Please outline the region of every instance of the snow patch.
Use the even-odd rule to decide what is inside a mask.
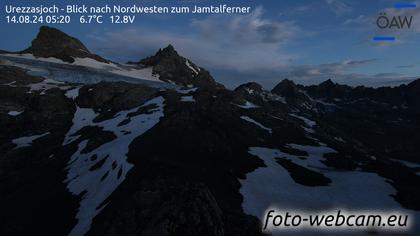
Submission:
[[[420,163],[417,163],[403,160],[397,159],[391,159],[394,161],[401,163],[406,166],[410,168],[420,168]]]
[[[111,131],[116,135],[116,139],[102,145],[88,153],[80,153],[86,146],[89,141],[85,140],[79,143],[77,151],[72,155],[67,167],[68,173],[65,182],[69,191],[75,195],[79,195],[84,193],[76,216],[78,222],[69,235],[83,235],[89,231],[93,218],[106,206],[105,201],[111,194],[124,180],[128,171],[134,166],[126,161],[129,150],[129,146],[133,140],[155,126],[163,115],[164,101],[164,97],[158,97],[148,101],[144,105],[126,111],[122,111],[118,113],[111,119],[96,123],[93,122],[93,118],[97,115],[90,109],[78,108],[78,112],[73,120],[74,124],[69,133],[74,133],[86,126],[96,126],[101,127],[106,131]],[[155,108],[149,110],[148,114],[141,114],[129,117],[129,114],[135,112],[140,108],[144,107],[154,104]],[[121,122],[128,120],[128,122],[120,126]],[[92,156],[97,157],[92,160]],[[66,140],[69,142],[67,135]]]
[[[307,152],[310,156],[303,158],[288,154],[276,149],[272,149],[261,147],[250,147],[249,153],[263,160],[267,167],[261,167],[254,171],[246,175],[246,179],[240,181],[242,186],[240,192],[244,198],[242,206],[245,213],[253,215],[262,220],[265,212],[268,208],[272,208],[302,211],[324,211],[328,209],[383,210],[392,211],[396,209],[400,212],[407,212],[390,196],[395,193],[395,189],[383,178],[374,173],[355,171],[340,171],[327,167],[321,162],[324,154],[334,152],[334,150],[326,146],[308,146],[293,144],[288,146]],[[333,181],[328,186],[309,187],[296,183],[291,177],[288,171],[276,162],[277,157],[288,159],[294,163],[323,174]],[[308,235],[324,235],[325,232],[320,232],[310,231]],[[290,235],[302,235],[309,232],[290,232]],[[419,220],[419,213],[415,217]]]
[[[129,66],[122,67],[119,65],[111,62],[109,63],[100,62],[91,58],[74,58],[75,61],[70,64],[77,65],[107,71],[111,73],[120,75],[139,79],[155,81],[160,82],[158,74],[153,74],[153,67],[148,67],[139,69]]]
[[[159,79],[159,75],[153,73],[153,67],[145,67],[147,68],[138,69],[134,69],[134,68],[126,70],[120,68],[115,70],[110,71],[111,73],[129,77],[146,80],[158,82],[164,82],[160,80]]]
[[[305,117],[297,115],[298,114],[290,114],[288,115],[296,118],[304,122],[305,124],[306,125],[302,127],[306,132],[311,134],[315,133],[314,129],[312,128],[316,126],[316,122]]]
[[[76,107],[76,111],[73,118],[72,122],[73,124],[69,131],[67,133],[63,142],[63,145],[66,145],[72,142],[80,137],[80,135],[75,135],[77,131],[81,130],[83,127],[91,125],[93,121],[97,115],[93,109],[89,108],[81,108],[77,106]]]
[[[7,114],[11,116],[17,116],[21,114],[22,113],[24,112],[22,111],[9,111]]]
[[[247,92],[247,93],[251,95],[254,94],[254,90],[249,88],[245,88],[245,89]]]
[[[22,58],[36,60],[47,62],[58,63],[65,63],[65,62],[57,58],[51,57],[46,58],[42,57],[36,57],[32,54],[28,53],[23,53],[21,54],[3,54],[4,56],[11,57]]]
[[[241,116],[240,118],[244,120],[254,124],[265,130],[266,130],[270,133],[272,133],[272,129],[270,128],[265,127],[265,126],[258,122],[247,116]]]
[[[29,84],[26,86],[30,88],[28,92],[26,93],[40,92],[40,95],[44,95],[47,90],[54,88],[58,88],[62,90],[65,90],[70,88],[70,86],[63,86],[65,83],[51,79],[44,79],[44,80],[38,83],[35,83]]]
[[[191,92],[195,92],[198,88],[197,87],[193,88],[184,88],[186,87],[182,88],[176,89],[177,92],[183,94],[187,94]]]
[[[340,137],[334,137],[334,140],[341,142],[343,142],[344,144],[345,140]]]
[[[195,102],[195,98],[194,100],[193,96],[182,96],[181,99],[182,102]]]
[[[164,82],[159,79],[159,75],[153,73],[153,67],[139,68],[135,67],[131,65],[125,65],[113,63],[111,62],[107,63],[98,61],[91,58],[73,58],[75,62],[71,63],[65,62],[59,59],[51,57],[50,58],[36,57],[31,54],[2,54],[2,56],[14,58],[20,58],[45,62],[57,64],[79,66],[92,69],[108,72],[112,74],[119,75],[132,78],[145,80],[157,82]],[[30,69],[36,75],[45,76],[50,73],[48,70],[21,64],[17,63],[14,63],[15,65],[23,68]]]
[[[13,85],[17,82],[16,81],[12,81],[12,82],[4,84],[1,85],[5,86],[16,87],[16,85]]]
[[[316,122],[305,117],[294,114],[288,114],[291,116],[299,119],[303,121],[308,127],[312,127],[316,126]]]
[[[33,141],[37,139],[45,136],[49,134],[50,134],[50,132],[46,132],[46,133],[38,135],[35,135],[23,137],[17,138],[12,140],[12,144],[13,142],[16,146],[15,149],[23,147],[28,147],[32,145]]]
[[[283,97],[279,95],[271,93],[265,93],[264,100],[277,101],[282,103],[287,104],[286,99]]]
[[[76,87],[76,88],[68,90],[67,92],[66,90],[65,96],[69,98],[74,100],[75,99],[79,96],[79,93],[80,87]]]
[[[245,105],[241,105],[232,103],[232,105],[234,105],[244,109],[246,109],[259,108],[259,106],[252,103],[248,101],[247,102],[246,100]]]

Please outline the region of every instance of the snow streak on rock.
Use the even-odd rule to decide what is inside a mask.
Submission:
[[[65,182],[69,191],[76,195],[81,195],[82,199],[76,216],[78,222],[69,235],[84,235],[90,228],[93,219],[105,206],[104,202],[110,194],[124,181],[127,172],[134,166],[126,161],[129,150],[129,146],[134,139],[147,131],[157,124],[163,115],[164,100],[161,96],[148,101],[144,105],[130,110],[119,112],[111,119],[96,123],[93,121],[95,114],[92,109],[84,108],[78,108],[73,121],[74,123],[67,136],[64,144],[70,143],[76,140],[72,135],[84,127],[89,126],[96,126],[101,127],[106,131],[111,131],[115,134],[116,139],[104,144],[93,150],[87,153],[82,153],[88,142],[86,139],[78,144],[78,149],[72,156],[67,168],[68,172]],[[129,114],[135,112],[140,108],[144,107],[154,105],[146,114],[140,114],[132,116]]]
[[[231,103],[234,105],[241,108],[246,109],[259,108],[259,106],[252,103],[248,101],[246,101],[244,105],[242,105]]]
[[[7,114],[11,116],[17,116],[23,113],[23,111],[9,111]]]
[[[306,125],[301,127],[306,131],[306,132],[310,134],[314,134],[315,132],[313,128],[316,126],[316,122],[305,117],[297,115],[298,114],[291,114],[293,113],[289,114],[289,115],[298,119],[304,122],[305,124]]]
[[[50,134],[50,132],[46,132],[46,133],[38,135],[35,135],[23,137],[17,138],[12,140],[12,144],[13,142],[16,146],[15,149],[18,148],[24,147],[28,147],[31,146],[33,141],[37,139],[45,136],[49,134]]]
[[[192,69],[192,73],[193,71],[197,76],[199,74],[199,70],[198,72],[190,63],[188,59],[186,59],[186,65],[191,71]]]
[[[195,102],[195,98],[194,100],[193,96],[182,96],[181,99],[182,102]]]
[[[247,116],[241,116],[240,118],[248,122],[252,123],[265,130],[266,130],[270,133],[272,133],[272,129],[267,127],[266,127],[260,123],[251,118]]]

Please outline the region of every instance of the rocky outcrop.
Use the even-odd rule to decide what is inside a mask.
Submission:
[[[249,95],[256,94],[260,94],[264,91],[261,85],[257,83],[253,82],[248,82],[250,83],[243,84],[237,87],[234,91],[238,93],[245,94],[251,94]]]
[[[271,93],[284,97],[289,105],[302,107],[302,105],[306,107],[308,107],[311,102],[310,98],[306,95],[302,89],[302,86],[296,85],[293,81],[288,79],[284,79],[274,87],[271,91]]]
[[[173,83],[184,86],[197,86],[203,88],[223,88],[223,85],[216,83],[208,71],[196,65],[190,60],[186,58],[179,55],[172,45],[170,45],[165,48],[159,50],[154,56],[148,57],[137,62],[128,62],[131,64],[140,64],[149,67],[153,67],[153,72],[159,75],[159,79],[169,83]]]
[[[282,96],[287,98],[291,98],[299,96],[300,94],[299,90],[295,83],[292,80],[284,79],[274,87],[271,91],[271,92]]]
[[[144,189],[136,191],[125,197],[125,201],[119,208],[115,208],[112,214],[99,221],[88,235],[105,235],[109,236],[118,235],[160,235],[164,236],[177,235],[193,236],[197,235],[220,236],[225,235],[223,220],[223,213],[216,201],[210,192],[204,185],[196,184],[184,184],[170,185],[170,182],[163,182],[157,179],[155,183],[161,183],[161,185],[156,185],[151,189]]]

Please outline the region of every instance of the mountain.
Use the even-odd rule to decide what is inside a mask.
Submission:
[[[355,88],[345,85],[336,84],[330,80],[328,80],[316,86],[309,86],[304,90],[312,97],[326,100],[331,101],[340,99],[345,100],[368,99],[376,100],[382,102],[392,103],[399,104],[406,103],[410,103],[418,100],[416,94],[420,91],[419,87],[420,79],[417,79],[406,85],[402,85],[395,87],[381,87],[376,89],[362,86],[355,87]]]
[[[312,102],[310,98],[305,92],[300,85],[296,85],[293,81],[286,79],[284,79],[275,86],[271,91],[271,93],[284,97],[288,104],[291,106],[305,107],[307,108],[313,106]]]
[[[193,86],[206,87],[223,88],[223,85],[216,83],[208,71],[196,65],[188,59],[185,58],[179,55],[172,45],[168,45],[168,46],[164,48],[159,50],[155,55],[148,57],[137,62],[129,62],[129,64],[138,64],[149,67],[153,67],[153,72],[159,75],[160,80],[171,83],[173,83],[184,86]]]
[[[352,92],[352,90],[350,86],[336,84],[330,79],[328,79],[317,86],[313,86],[309,89],[311,97],[323,98],[329,100],[340,98],[342,98],[346,96],[348,96],[348,94]]]
[[[261,105],[264,103],[263,98],[264,100],[264,95],[266,92],[260,84],[254,82],[250,82],[250,83],[243,84],[237,87],[234,91],[236,93],[237,103],[245,105],[250,103],[254,104]]]
[[[307,97],[303,94],[298,85],[296,85],[293,81],[286,79],[284,79],[274,87],[271,91],[273,93],[284,97],[288,99],[297,99],[297,98],[305,100],[306,98]]]
[[[155,55],[128,65],[95,61],[94,67],[78,64],[81,55],[70,54],[68,38],[63,36],[64,43],[57,42],[50,53],[64,51],[76,62],[68,63],[16,55],[0,55],[0,159],[0,235],[46,235],[265,235],[261,230],[265,210],[274,205],[282,209],[296,209],[322,211],[333,209],[376,209],[410,214],[417,223],[420,219],[419,158],[420,127],[419,96],[420,80],[396,87],[371,88],[340,85],[330,81],[311,86],[300,85],[290,80],[283,80],[270,91],[251,81],[231,91],[216,83],[205,70],[178,54],[172,46],[159,50]],[[420,227],[415,225],[405,235],[416,235]],[[358,231],[351,235],[372,235],[373,231]],[[75,39],[70,48],[80,48],[82,44]],[[323,231],[311,232],[316,235],[323,235]]]
[[[3,52],[0,56],[16,64],[26,64],[27,68],[31,66],[33,73],[39,74],[39,71],[48,71],[41,74],[48,74],[50,78],[66,82],[83,82],[84,79],[87,83],[95,83],[101,81],[124,81],[132,83],[148,83],[143,80],[157,82],[166,82],[156,86],[163,86],[167,87],[171,85],[190,87],[197,87],[209,89],[223,89],[224,86],[216,82],[207,70],[198,66],[188,59],[179,55],[172,45],[159,50],[155,55],[148,57],[137,62],[129,62],[126,64],[115,63],[90,52],[81,41],[55,28],[42,26],[30,47],[18,53],[11,53]],[[68,64],[84,67],[80,72],[83,76],[76,75],[69,70]]]
[[[336,84],[327,81],[322,83],[318,86],[309,86],[302,89],[319,104],[323,104],[318,114],[321,120],[326,123],[329,127],[334,129],[347,136],[352,140],[358,140],[364,146],[360,149],[367,149],[371,152],[406,160],[417,161],[417,152],[416,143],[420,142],[420,136],[418,133],[418,123],[420,112],[420,107],[418,95],[420,91],[418,85],[420,80],[415,80],[407,85],[403,85],[396,87],[369,88],[360,86],[355,88],[348,86]]]
[[[50,27],[46,26],[42,26],[37,36],[32,42],[31,46],[20,53],[30,53],[37,57],[42,57],[46,58],[51,57],[57,58],[70,63],[74,62],[74,57],[83,58],[91,58],[100,62],[109,62],[98,55],[93,54],[77,39],[68,35],[57,29]]]

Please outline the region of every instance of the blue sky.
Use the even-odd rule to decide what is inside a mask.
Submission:
[[[170,43],[183,55],[199,65],[209,70],[218,81],[231,88],[247,81],[256,81],[268,89],[286,77],[304,84],[315,84],[327,79],[332,79],[337,82],[353,85],[367,85],[372,86],[393,85],[420,77],[420,7],[414,9],[393,9],[394,3],[416,3],[420,6],[420,2],[403,0],[232,0],[228,1],[186,0],[109,1],[105,0],[71,1],[45,1],[27,0],[15,1],[5,0],[2,5],[0,25],[3,33],[0,42],[0,49],[15,51],[26,48],[35,36],[40,25],[18,25],[5,23],[4,5],[9,4],[16,6],[31,6],[55,4],[59,5],[74,4],[99,5],[110,4],[130,5],[134,4],[171,6],[176,5],[199,5],[203,6],[223,4],[253,7],[251,13],[246,15],[199,15],[195,14],[175,15],[137,15],[135,24],[123,25],[101,24],[79,25],[77,14],[73,16],[71,25],[52,25],[81,40],[93,52],[110,59],[121,62],[136,60],[150,55],[160,48]],[[413,16],[412,28],[408,30],[379,30],[375,23],[380,12],[386,12],[388,16]],[[383,35],[398,37],[396,41],[386,42],[373,42],[372,37]]]

